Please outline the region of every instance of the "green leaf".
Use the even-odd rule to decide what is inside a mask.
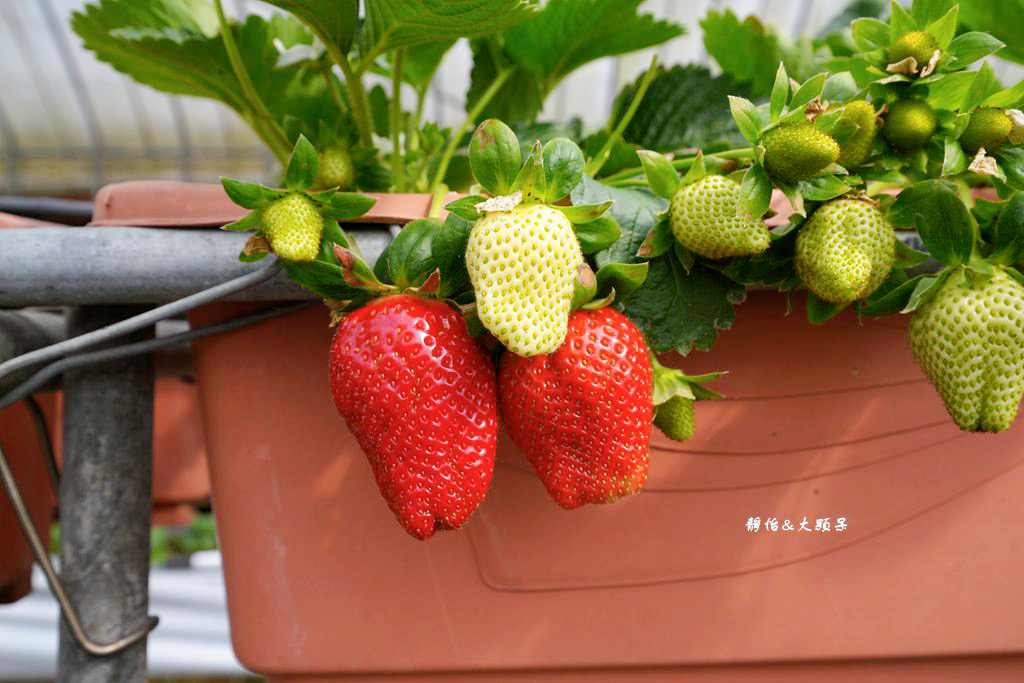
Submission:
[[[1008,265],[1024,261],[1024,193],[1015,193],[1006,203],[994,224],[991,239],[994,252],[990,258],[993,262]]]
[[[975,72],[960,72],[945,74],[937,80],[929,83],[926,101],[934,108],[938,109],[955,110],[959,108],[975,79]]]
[[[472,110],[497,78],[501,69],[512,69],[512,73],[482,111],[482,116],[489,118],[497,118],[512,124],[519,124],[532,122],[541,109],[546,93],[540,78],[534,74],[522,68],[504,64],[505,58],[496,46],[492,49],[493,41],[489,39],[471,40],[473,59],[469,88],[466,94],[466,110]],[[495,62],[496,55],[504,61]]]
[[[659,153],[647,150],[638,150],[638,155],[648,181],[648,185],[655,194],[666,199],[671,199],[681,186],[680,180],[677,172],[669,161]]]
[[[960,106],[961,111],[968,112],[980,104],[980,103],[999,89],[995,82],[994,72],[988,62],[985,62],[977,72],[973,81],[968,89]]]
[[[377,55],[396,48],[436,41],[493,34],[535,16],[536,0],[364,0],[365,21],[361,38],[364,63],[371,63]]]
[[[338,192],[332,196],[329,204],[323,205],[323,212],[325,216],[341,221],[352,220],[362,216],[376,203],[377,199],[357,193],[349,192]]]
[[[455,43],[454,38],[411,46],[406,48],[402,62],[402,80],[411,85],[418,90],[424,90],[430,85],[439,66],[444,57]]]
[[[840,178],[834,175],[820,175],[798,183],[798,190],[804,199],[811,201],[826,201],[844,194],[850,190],[850,185]]]
[[[553,203],[568,195],[579,183],[582,178],[585,163],[583,153],[577,144],[567,138],[561,137],[547,142],[543,148],[542,156],[546,182],[546,191],[544,197],[546,202]]]
[[[744,98],[730,95],[728,99],[731,113],[741,134],[749,143],[756,144],[760,136],[760,131],[764,123],[755,104]]]
[[[1013,86],[996,92],[990,95],[983,100],[981,104],[983,106],[1005,108],[1018,108],[1024,104],[1024,81],[1020,81]]]
[[[1024,25],[1024,3],[1020,0],[959,0],[960,9],[959,17],[962,24],[974,30],[987,32],[1006,43],[1006,47],[999,51],[998,56],[1024,64],[1024,42],[1020,37],[1020,27]]]
[[[601,217],[586,223],[573,223],[573,229],[584,253],[595,253],[607,249],[621,237],[621,230],[613,215],[602,215]]]
[[[725,75],[715,76],[705,67],[693,65],[677,65],[667,69],[661,68],[650,83],[647,91],[622,135],[623,140],[643,148],[665,153],[689,147],[701,147],[718,142],[724,142],[734,146],[740,144],[742,140],[728,111],[722,105],[728,94],[746,96],[750,91]],[[633,100],[643,74],[632,83],[626,85],[616,98],[609,121],[614,125],[618,123]],[[611,174],[606,164],[604,171]]]
[[[410,222],[404,226],[388,247],[388,271],[394,284],[401,289],[419,287],[438,266],[433,256],[433,240],[442,225],[437,219],[423,219]]]
[[[317,151],[305,136],[300,134],[288,162],[285,177],[286,187],[291,190],[305,190],[313,186],[316,180],[318,168]]]
[[[922,275],[909,280],[904,269],[894,268],[885,282],[862,303],[860,311],[863,315],[878,316],[888,315],[900,312],[907,304]]]
[[[875,18],[858,18],[852,22],[852,33],[853,39],[858,49],[864,52],[869,52],[881,48],[887,48],[890,43],[890,33],[889,26]]]
[[[443,208],[467,221],[474,221],[481,216],[475,207],[478,204],[486,201],[487,197],[476,195],[470,195],[449,203]]]
[[[998,160],[1000,167],[1006,175],[1006,183],[1012,188],[1019,191],[1024,191],[1024,149],[1017,147],[1005,147],[1005,146],[993,152],[993,156]]]
[[[261,226],[261,212],[257,210],[250,213],[238,220],[220,227],[223,231],[244,232],[254,230],[258,230]]]
[[[698,263],[687,273],[672,251],[649,261],[650,268],[646,281],[623,303],[624,311],[645,335],[651,348],[656,351],[674,350],[685,354],[693,348],[708,350],[715,341],[717,330],[730,328],[734,319],[733,305],[743,300],[746,290],[719,273]]]
[[[970,260],[977,233],[977,227],[974,220],[954,189],[949,184],[939,180],[927,180],[918,183],[900,193],[896,200],[890,208],[888,218],[894,226],[909,229],[917,229],[926,248],[938,260],[951,265],[965,263]]]
[[[890,19],[890,42],[894,42],[899,38],[909,32],[924,27],[919,27],[910,14],[894,0],[891,7],[892,9]]]
[[[472,222],[463,219],[451,212],[434,237],[432,244],[432,258],[441,272],[441,289],[438,295],[445,298],[453,297],[470,286],[470,281],[465,262],[465,254],[469,236],[473,226]]]
[[[789,99],[790,87],[790,79],[786,72],[784,63],[780,62],[770,97],[770,120],[775,121],[783,111]]]
[[[955,175],[964,172],[967,168],[968,160],[958,140],[950,136],[943,137],[943,144],[944,152],[941,175],[946,176]]]
[[[930,257],[928,253],[919,251],[911,247],[898,238],[895,242],[896,259],[894,267],[898,269],[907,268],[912,268],[926,263]]]
[[[633,264],[613,263],[606,264],[599,269],[596,275],[597,281],[597,291],[596,296],[599,298],[607,296],[614,290],[616,301],[621,302],[626,299],[642,285],[648,274],[649,266],[647,262]]]
[[[938,289],[951,271],[947,269],[936,275],[925,275],[914,278],[909,282],[917,281],[901,313],[908,313],[912,312],[918,308],[930,298]]]
[[[914,0],[911,9],[911,16],[914,22],[917,26],[924,27],[944,17],[949,11],[956,4],[956,0]]]
[[[530,197],[539,200],[546,195],[546,178],[543,165],[543,149],[541,144],[538,140],[534,145],[525,163],[515,178],[510,189],[514,191],[522,191],[524,200]]]
[[[233,203],[246,209],[257,209],[261,208],[275,199],[285,196],[286,192],[275,191],[262,185],[251,183],[236,179],[221,177],[221,183],[224,190]],[[268,194],[278,192],[280,194]]]
[[[359,23],[359,0],[267,0],[268,3],[276,6],[294,15],[300,20],[324,43],[336,46],[341,54],[347,54],[351,48]]]
[[[574,204],[595,204],[610,200],[615,200],[609,212],[615,219],[621,230],[621,235],[611,246],[595,255],[598,267],[610,262],[632,263],[642,260],[635,254],[652,228],[660,219],[659,215],[667,206],[667,201],[654,195],[646,189],[616,188],[607,186],[586,175],[571,195]]]
[[[790,104],[790,109],[793,110],[803,106],[821,94],[828,74],[824,73],[820,73],[809,79],[799,87],[792,97]]]
[[[806,299],[806,311],[808,321],[815,325],[822,324],[833,318],[846,308],[847,304],[838,304],[822,300],[812,292],[808,292]]]
[[[544,92],[548,92],[565,76],[582,65],[600,58],[617,55],[655,46],[682,34],[683,28],[670,22],[659,20],[649,14],[637,13],[642,0],[558,0],[547,4],[527,21],[504,33],[505,52],[514,64],[538,76],[545,85]]]
[[[664,218],[658,222],[651,229],[635,255],[640,258],[647,259],[659,256],[675,246],[677,242],[672,232],[668,218]]]
[[[495,195],[505,195],[509,194],[522,164],[521,148],[514,132],[502,121],[495,119],[488,119],[478,126],[472,137],[470,144],[470,165],[477,182],[489,193]]]
[[[972,31],[956,36],[949,45],[948,52],[952,55],[944,67],[956,70],[964,68],[1004,47],[1004,43],[987,33],[977,32]]]
[[[755,15],[740,21],[730,8],[722,12],[711,10],[700,22],[703,34],[705,48],[729,77],[742,84],[750,84],[752,97],[767,96],[773,87],[777,66],[782,57],[778,39]]]
[[[763,166],[756,164],[749,167],[744,175],[741,183],[740,196],[738,210],[742,210],[746,215],[752,218],[759,218],[767,212],[770,206],[772,189],[772,184]]]
[[[926,31],[935,38],[941,51],[947,50],[956,33],[958,13],[958,7],[953,3],[945,13],[928,24],[918,23],[919,26],[924,26]]]
[[[793,265],[793,258],[798,230],[788,230],[772,240],[768,250],[758,255],[731,259],[721,267],[721,272],[735,282],[742,284],[780,285],[795,276]]]
[[[554,206],[554,208],[562,212],[573,224],[584,224],[599,220],[613,204],[613,200],[608,200],[599,204],[584,205]]]

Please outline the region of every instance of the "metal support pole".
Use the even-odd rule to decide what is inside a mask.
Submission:
[[[153,386],[153,362],[149,354],[70,370],[64,376],[63,472],[60,488],[61,522],[61,578],[87,632],[99,642],[113,642],[148,625],[148,598]],[[65,623],[61,624],[57,683],[143,683],[146,679],[146,639],[142,639],[117,654],[99,657],[82,650]],[[68,336],[86,333],[143,311],[140,306],[89,306],[71,310]],[[152,338],[151,327],[121,338],[125,342]]]

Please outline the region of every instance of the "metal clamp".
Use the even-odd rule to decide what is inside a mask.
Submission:
[[[90,638],[83,627],[77,612],[71,603],[60,579],[53,567],[43,544],[35,529],[30,515],[15,481],[2,446],[0,446],[0,479],[16,515],[20,528],[28,541],[34,558],[44,571],[49,587],[58,602],[63,616],[74,638],[85,651],[96,656],[109,656],[120,652],[146,637],[159,624],[159,618],[151,615],[143,627],[109,644],[100,644]]]

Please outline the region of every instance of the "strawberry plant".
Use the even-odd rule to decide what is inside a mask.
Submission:
[[[951,0],[916,0],[909,10],[893,2],[886,21],[857,12],[886,13],[880,2],[855,2],[819,36],[790,42],[756,19],[713,10],[700,22],[705,46],[724,73],[688,65],[652,66],[619,94],[603,129],[586,133],[579,122],[537,122],[544,100],[569,73],[594,59],[651,47],[681,34],[682,28],[638,12],[639,0],[459,0],[443,3],[414,0],[269,0],[287,13],[231,23],[216,0],[101,0],[75,15],[72,26],[101,60],[157,89],[221,100],[241,115],[282,162],[280,189],[224,178],[227,195],[253,213],[225,228],[254,232],[240,258],[278,254],[293,279],[328,302],[336,325],[329,371],[335,404],[368,457],[381,492],[403,527],[418,539],[463,525],[485,496],[493,471],[498,415],[554,500],[565,508],[612,501],[640,490],[646,481],[652,424],[670,439],[688,440],[697,426],[693,402],[718,396],[702,385],[719,375],[689,376],[661,365],[657,353],[710,349],[751,286],[806,292],[806,316],[822,324],[849,307],[862,317],[909,313],[912,351],[960,429],[998,432],[1012,425],[1024,388],[1024,200],[1024,84],[1000,85],[985,57],[1014,49],[983,31],[984,3],[965,2],[965,23]],[[430,193],[430,215],[406,225],[373,264],[337,222],[357,219],[372,205],[371,191]],[[426,94],[443,57],[458,39],[468,39],[473,60],[465,120],[452,130],[423,119]],[[769,228],[774,194],[787,199],[790,212]],[[988,199],[974,199],[978,187],[995,188]],[[413,106],[402,100],[403,85],[416,95]],[[442,206],[450,188],[465,195]]]

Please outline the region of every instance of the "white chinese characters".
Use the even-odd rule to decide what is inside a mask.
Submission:
[[[761,517],[748,517],[745,524],[746,531],[752,533],[763,531],[768,533],[785,532],[802,532],[819,533],[842,532],[848,529],[847,517],[841,517],[831,518],[832,517],[816,518],[812,524],[805,515],[797,525],[789,519],[784,519],[781,523],[777,517],[769,517],[762,523]]]

